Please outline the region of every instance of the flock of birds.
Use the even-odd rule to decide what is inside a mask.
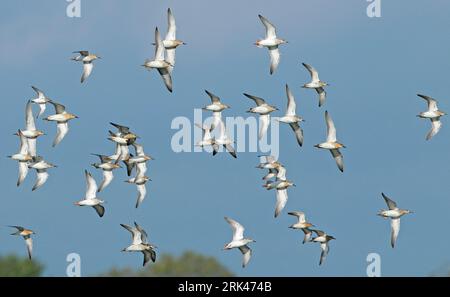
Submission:
[[[92,164],[94,168],[102,170],[103,179],[99,187],[92,174],[85,169],[86,187],[85,198],[74,203],[78,206],[91,206],[101,218],[105,213],[104,202],[97,195],[113,181],[113,171],[124,165],[130,178],[125,182],[136,185],[138,192],[138,196],[135,208],[139,207],[146,195],[146,184],[150,179],[147,175],[147,162],[154,158],[145,154],[143,146],[136,142],[139,137],[126,126],[111,123],[118,131],[109,131],[109,138],[115,145],[114,155],[92,154],[99,158],[100,162]],[[39,112],[35,118],[41,118],[49,104],[54,107],[55,113],[43,119],[57,123],[57,132],[52,146],[58,145],[69,131],[68,122],[78,116],[66,111],[65,106],[49,98],[39,89],[33,86],[37,96],[26,103],[26,129],[19,129],[16,134],[20,139],[19,153],[9,157],[19,163],[19,177],[16,186],[20,186],[27,176],[29,169],[36,169],[36,180],[33,191],[43,186],[49,177],[48,170],[57,167],[37,154],[36,143],[38,138],[46,133],[37,130],[32,105],[39,105]],[[176,28],[175,19],[169,7],[168,12],[168,31],[163,41],[157,27],[155,31],[155,52],[154,59],[147,59],[142,66],[149,70],[157,69],[168,91],[172,92],[173,88],[171,75],[175,65],[175,52],[177,47],[186,43],[176,38]],[[222,146],[232,157],[237,158],[236,151],[233,146],[234,141],[228,136],[221,112],[231,107],[221,102],[220,98],[209,91],[205,90],[212,103],[203,107],[204,111],[212,112],[212,120],[210,124],[196,123],[197,128],[202,129],[202,138],[196,145],[202,147],[211,147],[213,156],[217,154]],[[274,157],[266,155],[260,157],[262,161],[256,168],[268,170],[267,174],[262,178],[265,182],[263,188],[276,191],[275,219],[281,214],[288,201],[287,189],[295,185],[293,181],[287,179],[285,166]],[[321,252],[319,266],[324,262],[329,250],[329,242],[335,238],[321,230],[315,229],[313,224],[307,221],[305,213],[301,211],[291,211],[287,213],[297,218],[297,222],[288,227],[304,232],[303,243],[320,243]],[[269,49],[270,59],[270,74],[275,73],[280,61],[280,45],[287,44],[286,40],[277,37],[275,26],[263,16],[258,15],[266,31],[265,38],[256,41],[255,46]],[[120,225],[132,234],[132,244],[122,251],[143,253],[144,257],[143,266],[149,261],[156,261],[155,245],[149,243],[147,232],[134,221],[134,227],[124,224]],[[233,230],[232,240],[224,246],[224,250],[238,248],[243,256],[242,267],[247,266],[253,252],[249,246],[255,240],[244,237],[244,227],[234,219],[225,216],[226,221]],[[327,128],[326,140],[314,146],[330,152],[340,171],[344,172],[343,156],[340,150],[346,146],[337,141],[335,125],[329,113],[325,110],[325,120]],[[300,125],[303,120],[301,116],[297,115],[295,98],[286,84],[287,107],[285,114],[277,120],[289,125],[294,133],[298,145],[303,146],[303,131]],[[269,104],[262,98],[244,93],[244,96],[252,100],[256,105],[247,112],[259,115],[259,129],[258,138],[262,139],[266,134],[271,121],[270,114],[280,109]],[[400,218],[411,211],[399,208],[394,201],[381,193],[389,209],[380,211],[378,215],[391,220],[391,246],[394,247],[400,230]],[[427,141],[438,133],[441,127],[440,119],[445,113],[439,110],[435,99],[419,94],[428,104],[428,110],[420,113],[418,117],[431,120],[432,127],[426,137]],[[310,65],[302,63],[311,76],[311,81],[304,84],[302,88],[313,89],[318,93],[319,108],[325,104],[327,83],[320,80],[318,71]],[[78,54],[71,60],[83,63],[82,84],[91,75],[95,61],[101,57],[84,50],[73,52]],[[10,226],[18,230],[11,235],[19,235],[25,239],[30,260],[33,246],[31,235],[35,234],[32,230],[19,226]],[[134,149],[134,155],[128,150],[131,145]]]

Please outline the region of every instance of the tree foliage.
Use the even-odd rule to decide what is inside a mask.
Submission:
[[[214,276],[219,277],[234,276],[229,270],[213,257],[207,256],[191,251],[186,251],[179,257],[168,254],[162,254],[160,258],[154,263],[149,263],[145,268],[138,270],[134,270],[130,268],[120,269],[114,268],[102,275],[103,276],[119,277],[130,276],[151,277],[155,276],[166,277],[199,277]]]
[[[19,257],[15,255],[9,255],[5,256],[0,256],[0,277],[30,277],[41,276],[42,272],[43,272],[44,266],[40,263],[35,260],[30,261],[28,258],[23,257]]]

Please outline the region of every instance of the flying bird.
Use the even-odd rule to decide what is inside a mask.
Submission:
[[[276,206],[274,216],[275,218],[278,217],[281,212],[284,208],[288,200],[287,189],[287,188],[291,186],[295,186],[295,185],[292,181],[286,180],[278,180],[274,182],[265,183],[267,184],[263,185],[267,190],[276,189],[276,201],[277,199]]]
[[[277,107],[267,104],[264,99],[251,95],[244,93],[244,96],[254,101],[256,105],[256,107],[251,108],[246,112],[259,114],[260,124],[260,128],[258,137],[260,140],[263,138],[267,131],[270,123],[270,113],[278,109]]]
[[[280,56],[279,45],[287,43],[287,41],[283,39],[278,38],[276,34],[276,29],[273,24],[269,22],[266,18],[261,15],[258,15],[265,28],[266,34],[264,39],[258,39],[255,43],[256,46],[260,48],[264,47],[268,48],[270,56],[271,63],[270,68],[270,74],[274,73],[278,66],[280,61]]]
[[[313,232],[317,235],[316,237],[312,239],[312,242],[316,242],[320,243],[321,253],[319,265],[322,265],[329,251],[329,241],[336,239],[332,236],[331,236],[320,230],[310,230]]]
[[[312,232],[309,228],[314,226],[314,225],[308,222],[307,223],[306,217],[304,212],[300,211],[292,211],[287,214],[297,217],[297,222],[290,226],[288,227],[290,228],[303,230],[304,234],[303,244],[307,242],[311,241]]]
[[[97,60],[102,58],[94,54],[89,53],[89,51],[83,50],[81,51],[76,51],[72,53],[77,53],[78,55],[70,59],[77,62],[82,62],[83,64],[83,72],[81,78],[81,83],[82,83],[89,77],[92,72],[94,66],[93,61]]]
[[[441,116],[446,115],[446,113],[438,109],[437,102],[436,100],[428,96],[418,94],[416,95],[420,97],[427,101],[428,106],[428,110],[424,112],[419,113],[418,117],[428,119],[432,120],[431,121],[432,126],[426,137],[426,140],[430,140],[432,137],[438,133],[442,125],[440,120]]]
[[[137,165],[141,167],[141,173],[143,170],[145,174],[147,169],[146,166],[146,162],[150,160],[155,160],[150,156],[145,154],[143,146],[135,142],[134,141],[132,145],[135,149],[135,154],[137,155],[133,156],[134,155],[130,154],[130,158],[127,160],[122,161],[126,164],[127,168],[127,175],[130,176],[134,167],[138,166]]]
[[[172,71],[175,65],[175,54],[176,48],[180,45],[185,45],[185,42],[182,41],[176,38],[176,25],[174,16],[170,8],[169,8],[167,12],[168,14],[168,30],[164,40],[162,41],[165,49],[166,49],[166,60],[170,65],[168,68],[169,72],[173,72]]]
[[[153,244],[148,243],[147,238],[148,236],[145,230],[141,226],[134,222],[135,228],[124,224],[119,224],[124,228],[129,231],[132,235],[132,241],[131,245],[121,251],[124,252],[142,252],[144,256],[143,265],[144,267],[151,259],[154,263],[156,260],[156,251],[155,253],[156,246],[152,245]]]
[[[336,129],[333,121],[331,117],[328,112],[328,111],[325,112],[325,116],[327,127],[327,137],[326,142],[325,142],[315,145],[315,147],[329,150],[334,158],[339,169],[342,173],[344,170],[343,157],[340,151],[338,150],[341,148],[345,148],[345,146],[337,141],[336,136]]]
[[[325,103],[326,97],[326,92],[324,88],[328,85],[327,83],[320,80],[319,77],[317,70],[313,67],[305,63],[301,64],[307,69],[311,76],[311,81],[307,83],[302,86],[304,88],[315,89],[319,96],[319,107],[320,107]]]
[[[21,186],[20,185],[25,179],[28,173],[28,163],[34,158],[28,153],[28,149],[27,140],[20,130],[18,130],[17,135],[19,136],[20,140],[20,147],[19,152],[13,155],[9,156],[8,157],[16,161],[18,161],[19,167],[19,175],[17,183],[17,186]]]
[[[136,185],[138,191],[138,195],[135,207],[138,208],[140,204],[141,204],[145,197],[147,192],[146,188],[146,184],[150,179],[149,177],[145,175],[145,171],[147,170],[145,163],[140,163],[136,164],[137,169],[136,176],[133,178],[126,180],[125,182]]]
[[[172,80],[169,68],[172,66],[165,58],[165,49],[162,41],[157,26],[155,32],[155,56],[153,60],[147,59],[142,66],[149,70],[156,68],[161,76],[169,92],[172,92],[173,88],[172,87]]]
[[[22,135],[26,137],[27,141],[28,151],[29,154],[34,157],[37,154],[36,149],[36,139],[40,136],[44,135],[45,133],[41,131],[36,129],[35,120],[33,115],[32,106],[32,102],[28,100],[26,107],[26,117],[25,115],[26,121],[26,126],[25,130],[21,130]]]
[[[224,122],[221,120],[218,125],[219,129],[219,133],[218,137],[215,138],[213,144],[213,155],[217,154],[220,145],[222,145],[229,153],[232,157],[237,158],[236,152],[233,146],[232,145],[234,142],[227,134],[226,128]]]
[[[225,217],[226,222],[230,225],[233,231],[232,241],[228,243],[224,246],[224,250],[229,250],[235,248],[239,248],[239,249],[243,255],[243,259],[242,266],[244,269],[250,260],[252,252],[248,244],[256,241],[250,238],[244,238],[243,234],[245,229],[241,224],[234,220],[228,217]]]
[[[95,180],[90,173],[86,170],[85,171],[85,175],[87,187],[86,190],[85,198],[82,200],[75,202],[74,204],[78,206],[89,206],[93,207],[99,216],[99,217],[103,217],[105,210],[105,209],[101,204],[105,203],[104,202],[104,201],[98,198],[97,195],[98,189],[97,184]]]
[[[106,188],[112,181],[114,177],[113,174],[113,170],[121,167],[118,163],[113,163],[111,159],[107,156],[98,154],[92,154],[99,157],[100,161],[100,163],[96,163],[90,164],[94,167],[98,169],[101,169],[103,174],[103,180],[99,187],[97,191],[100,192]]]
[[[394,248],[400,229],[400,219],[403,215],[412,213],[412,211],[398,208],[396,203],[388,197],[383,193],[382,192],[382,197],[383,197],[388,207],[388,210],[383,210],[379,211],[378,215],[383,217],[384,218],[390,218],[391,220],[391,244],[392,248]]]
[[[218,126],[220,121],[222,120],[222,117],[221,112],[226,109],[230,108],[231,107],[227,105],[222,103],[219,97],[213,94],[207,90],[205,90],[205,91],[210,98],[212,103],[202,108],[204,110],[208,111],[212,111],[213,117],[213,121],[211,125],[211,131],[215,129],[214,128]]]
[[[48,179],[49,175],[47,171],[48,169],[56,167],[57,166],[53,164],[46,161],[40,156],[35,156],[37,157],[33,157],[32,161],[28,164],[28,168],[33,169],[35,169],[37,174],[35,185],[33,186],[32,191],[34,191],[40,188]]]
[[[28,255],[28,256],[31,261],[32,257],[33,243],[31,236],[31,235],[35,234],[35,232],[29,229],[19,226],[9,226],[9,227],[17,229],[18,230],[10,235],[22,236],[24,239],[27,247]]]
[[[37,97],[33,98],[30,100],[31,102],[36,104],[39,106],[40,110],[36,118],[38,118],[44,113],[46,109],[46,104],[51,100],[47,97],[46,97],[43,91],[34,86],[32,86],[32,88],[36,93]]]
[[[48,102],[53,105],[55,109],[56,114],[48,116],[49,117],[44,118],[44,120],[49,121],[53,121],[57,123],[57,134],[53,142],[52,146],[54,147],[59,144],[68,132],[69,130],[68,122],[73,119],[77,118],[79,117],[71,113],[69,113],[65,110],[65,106],[56,102],[52,101]]]
[[[296,106],[295,99],[287,84],[286,85],[286,92],[288,100],[287,108],[286,112],[284,116],[278,119],[281,122],[289,124],[289,125],[294,132],[298,143],[301,147],[303,144],[303,131],[299,124],[299,123],[303,121],[303,118],[297,115],[296,114]]]
[[[209,127],[205,125],[202,125],[198,123],[194,124],[199,128],[202,129],[202,139],[195,144],[195,145],[203,148],[206,146],[216,146],[215,141],[216,140],[211,136],[212,125]],[[217,149],[219,148],[217,147],[216,147]]]

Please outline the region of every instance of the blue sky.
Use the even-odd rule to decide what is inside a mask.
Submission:
[[[141,267],[141,255],[120,253],[129,242],[129,234],[118,224],[136,221],[144,227],[161,252],[178,254],[188,249],[215,256],[235,273],[244,276],[365,276],[367,253],[380,253],[382,274],[386,276],[416,276],[427,275],[450,262],[446,252],[450,247],[450,240],[441,234],[449,224],[448,172],[450,129],[444,116],[442,131],[429,142],[424,139],[431,123],[415,116],[427,106],[415,93],[423,93],[436,98],[442,111],[450,111],[447,70],[450,66],[450,42],[447,37],[449,1],[435,0],[427,4],[417,1],[382,1],[382,18],[372,20],[366,16],[367,1],[283,1],[283,6],[274,1],[131,1],[82,1],[82,17],[74,20],[66,16],[66,1],[5,1],[0,12],[0,54],[3,107],[0,155],[0,179],[3,201],[0,210],[0,254],[26,253],[22,240],[9,236],[10,230],[5,225],[24,225],[36,230],[35,257],[46,265],[46,275],[65,275],[67,253],[76,252],[81,255],[82,275],[94,275],[115,266]],[[174,153],[171,148],[171,121],[178,116],[193,118],[194,109],[209,103],[203,89],[211,90],[232,107],[224,116],[244,116],[251,103],[241,93],[255,94],[284,110],[286,102],[284,83],[289,84],[297,100],[297,112],[307,120],[304,124],[305,142],[303,148],[298,148],[290,128],[282,126],[280,132],[280,158],[297,187],[289,190],[289,201],[283,216],[273,219],[275,194],[261,188],[262,171],[255,169],[258,153],[240,153],[236,160],[223,153],[213,158],[206,153]],[[110,121],[129,125],[139,135],[147,152],[157,159],[149,164],[148,196],[139,209],[135,210],[136,188],[121,181],[126,178],[123,171],[116,173],[114,182],[100,196],[108,201],[105,216],[100,220],[92,209],[78,208],[71,204],[84,196],[85,186],[83,171],[87,167],[99,181],[102,174],[89,166],[95,159],[89,153],[112,153],[113,145],[106,139]],[[50,171],[50,178],[44,187],[32,194],[33,172],[20,188],[16,188],[17,164],[5,157],[18,149],[18,140],[12,134],[24,125],[25,102],[34,95],[30,85],[37,86],[81,118],[70,123],[70,132],[58,147],[51,148],[56,126],[40,120],[36,124],[49,134],[38,140],[38,152],[59,167]],[[153,56],[153,33],[156,25],[165,33],[167,7],[172,7],[177,21],[179,38],[188,43],[177,51],[177,65],[173,75],[174,93],[168,93],[156,72],[147,72],[140,66],[145,59]],[[335,236],[325,265],[318,267],[320,250],[318,245],[301,245],[302,233],[287,229],[294,219],[285,214],[290,210],[304,210],[311,222]],[[278,71],[270,77],[268,52],[252,44],[265,33],[258,17],[260,12],[277,26],[278,34],[290,42],[281,48],[282,58]],[[253,257],[247,269],[240,268],[241,258],[239,251],[222,252],[221,248],[232,236],[223,216],[230,216],[245,225],[247,235],[255,239]],[[343,150],[346,169],[344,175],[338,171],[329,153],[317,150],[312,146],[325,138],[324,110],[330,111],[338,131],[338,139],[348,147]],[[389,246],[389,222],[374,215],[385,205],[380,195],[382,191],[398,202],[399,206],[416,211],[404,218],[396,248]],[[319,110],[315,93],[299,87],[310,78],[300,62],[312,63],[320,72],[321,78],[329,83],[327,104]],[[81,66],[69,60],[72,51],[85,49],[97,53],[104,59],[97,61],[92,75],[85,84],[80,85]]]

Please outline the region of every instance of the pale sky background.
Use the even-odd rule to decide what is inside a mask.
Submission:
[[[3,1],[0,13],[0,56],[3,105],[0,154],[0,182],[3,202],[0,208],[0,255],[15,253],[26,256],[25,245],[21,239],[12,237],[6,225],[23,225],[35,230],[35,257],[46,265],[45,275],[65,275],[67,253],[76,252],[82,256],[82,275],[96,275],[114,266],[139,268],[143,262],[141,254],[124,254],[119,251],[130,243],[130,235],[119,224],[131,224],[135,220],[144,227],[161,252],[179,254],[188,249],[216,257],[238,276],[365,276],[367,254],[373,252],[381,254],[382,274],[386,276],[423,276],[449,263],[450,242],[445,231],[450,224],[449,172],[450,125],[444,116],[442,131],[429,142],[424,140],[431,123],[415,116],[427,106],[415,93],[423,93],[436,98],[442,111],[450,111],[447,71],[450,67],[450,42],[448,36],[450,2],[442,0],[424,1],[382,1],[382,18],[372,20],[366,16],[366,1],[260,1],[82,1],[82,17],[74,20],[66,16],[66,1],[42,1]],[[258,153],[240,153],[236,160],[223,153],[214,158],[206,153],[174,153],[171,148],[171,121],[178,116],[193,118],[193,109],[210,102],[203,89],[211,90],[232,107],[223,116],[247,116],[245,111],[253,104],[241,94],[246,92],[263,97],[284,111],[286,103],[284,83],[289,84],[297,100],[297,112],[304,117],[305,144],[299,148],[289,127],[281,126],[280,158],[297,187],[289,190],[289,201],[282,216],[274,220],[275,193],[263,190],[261,177],[266,173],[255,168]],[[107,200],[105,216],[100,219],[92,209],[75,207],[72,203],[84,196],[85,186],[83,171],[87,167],[100,182],[101,172],[89,166],[96,160],[90,153],[111,153],[114,145],[106,139],[110,121],[129,125],[139,135],[147,153],[157,158],[149,166],[148,196],[139,209],[135,209],[136,187],[124,183],[126,170],[116,172],[114,182],[99,196]],[[81,118],[70,123],[70,132],[57,148],[50,148],[56,129],[54,124],[38,120],[36,125],[49,134],[38,140],[38,152],[59,167],[50,171],[50,178],[44,187],[33,193],[34,173],[30,173],[25,183],[17,189],[17,163],[5,158],[18,150],[18,139],[11,134],[24,126],[25,102],[34,95],[30,85],[37,86]],[[145,59],[153,56],[153,33],[156,25],[165,35],[167,7],[172,8],[176,18],[179,38],[188,44],[177,49],[177,64],[173,75],[174,93],[167,92],[157,72],[147,72],[140,66]],[[322,267],[318,266],[320,248],[317,244],[301,245],[303,232],[287,229],[294,219],[285,213],[292,210],[306,211],[309,221],[338,238],[331,243],[329,256]],[[260,12],[277,26],[279,36],[290,42],[281,48],[282,57],[278,71],[270,77],[268,51],[256,48],[252,43],[265,34],[258,17]],[[231,231],[223,216],[235,218],[246,227],[246,235],[255,239],[253,258],[246,269],[242,269],[239,250],[224,252],[220,250],[231,238]],[[325,139],[324,110],[330,111],[338,131],[338,139],[348,147],[343,150],[346,171],[341,175],[329,153],[315,149],[313,145]],[[404,207],[416,212],[404,217],[396,249],[390,248],[390,223],[376,216],[377,210],[387,207],[379,194],[383,191]],[[315,92],[299,88],[310,78],[300,62],[310,63],[319,70],[321,78],[329,83],[327,104],[319,110]],[[89,50],[102,56],[86,84],[80,85],[81,66],[69,60],[74,50]]]

